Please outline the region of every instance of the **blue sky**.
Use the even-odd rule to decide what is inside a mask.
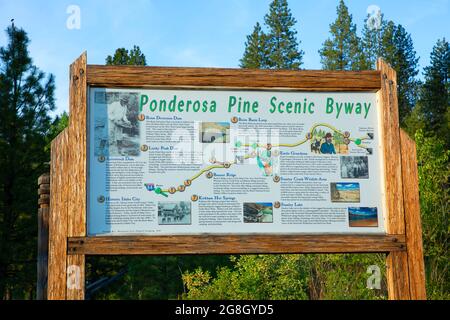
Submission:
[[[359,183],[336,183],[336,186],[338,190],[343,190],[341,191],[350,190],[359,190]]]
[[[256,22],[263,22],[263,17],[267,13],[271,0],[192,0],[188,1],[174,0],[78,0],[64,1],[0,0],[0,26],[4,30],[12,17],[15,23],[27,31],[31,40],[30,51],[36,65],[44,71],[53,73],[56,77],[57,114],[68,109],[68,65],[86,49],[88,53],[88,64],[103,64],[107,55],[119,47],[131,48],[134,44],[139,45],[146,56],[149,65],[168,66],[192,66],[237,67],[243,52],[246,35],[251,33]],[[369,5],[377,5],[387,18],[403,25],[411,35],[422,67],[429,63],[429,54],[437,39],[444,37],[450,39],[450,0],[345,0],[360,33]],[[317,52],[329,34],[329,25],[336,17],[337,0],[289,0],[290,8],[297,21],[298,38],[301,42],[300,46],[305,52],[303,69],[320,69],[320,58]],[[68,18],[67,7],[75,4],[81,9],[81,29],[71,29],[65,27]],[[5,33],[0,31],[0,47],[6,43]]]
[[[372,215],[377,214],[377,208],[375,207],[351,207],[349,208],[348,209],[349,213],[356,214],[361,214]]]

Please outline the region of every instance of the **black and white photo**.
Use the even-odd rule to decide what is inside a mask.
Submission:
[[[95,156],[139,156],[139,141],[140,135],[138,117],[138,95],[135,93],[109,92],[95,92],[95,102],[104,107],[101,111],[96,113],[95,122]]]
[[[164,202],[160,201],[158,204],[158,225],[191,225],[191,202],[187,201]]]
[[[341,178],[346,179],[346,178],[351,179],[369,179],[369,173],[368,156],[341,156],[340,160],[340,164]]]

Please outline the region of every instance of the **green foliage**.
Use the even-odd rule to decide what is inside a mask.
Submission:
[[[270,5],[269,13],[265,17],[265,23],[269,30],[267,40],[269,53],[268,58],[268,67],[274,69],[299,69],[302,63],[303,51],[298,49],[299,41],[298,43],[296,37],[297,31],[293,28],[297,22],[293,16],[288,6],[287,0],[274,0]]]
[[[449,185],[450,169],[449,165],[450,161],[450,151],[446,148],[443,140],[436,137],[425,137],[422,131],[418,130],[415,136],[417,150],[419,181],[420,199],[423,235],[423,240],[427,283],[427,294],[429,299],[450,299],[450,286],[449,269],[450,253],[449,255],[450,226],[448,217],[450,200]]]
[[[25,31],[12,26],[6,29],[8,43],[0,49],[0,209],[0,298],[8,299],[17,298],[33,298],[36,274],[36,242],[37,200],[36,183],[39,176],[47,170],[46,163],[49,159],[49,153],[45,149],[47,142],[46,138],[51,124],[48,112],[54,109],[54,75],[47,76],[33,64],[28,52],[29,39]]]
[[[146,66],[146,58],[144,54],[140,50],[139,46],[133,46],[133,48],[129,51],[124,48],[117,48],[113,56],[107,56],[106,61],[106,65],[135,65]]]
[[[51,144],[52,140],[69,125],[69,115],[65,111],[60,115],[55,117],[55,118],[52,122],[47,135],[46,136],[47,143],[45,149],[46,152],[50,152]]]
[[[418,71],[418,58],[414,49],[412,38],[406,31],[402,25],[397,25],[392,21],[386,21],[381,14],[379,28],[374,28],[367,25],[367,18],[363,31],[363,48],[367,69],[375,69],[376,64],[376,60],[380,57],[390,64],[397,72],[398,93],[398,99],[400,122],[402,126],[405,126],[407,121],[411,123],[408,119],[415,106],[417,101],[420,84],[417,79]]]
[[[382,57],[397,71],[398,97],[398,101],[400,124],[404,125],[406,119],[414,107],[418,97],[419,82],[416,78],[418,74],[418,58],[414,49],[411,36],[405,30],[402,25],[396,25],[390,20],[384,29],[382,40]]]
[[[319,52],[323,69],[330,70],[360,70],[367,69],[368,67],[364,53],[361,46],[361,41],[357,34],[356,24],[352,23],[352,16],[349,12],[348,9],[343,0],[341,0],[337,8],[337,19],[330,26],[330,33],[331,37],[325,41],[322,48]]]
[[[263,31],[259,23],[257,23],[252,34],[247,36],[247,40],[245,44],[245,50],[243,58],[240,61],[240,67],[243,68],[258,69],[262,69],[267,68],[268,60],[267,35]]]
[[[307,271],[303,262],[298,255],[248,255],[237,257],[230,257],[234,265],[232,268],[225,267],[219,268],[216,278],[211,277],[210,273],[201,269],[197,269],[193,272],[188,272],[183,275],[184,284],[186,285],[187,291],[182,297],[186,299],[252,299],[298,299],[302,300],[307,299],[306,291],[307,285]]]
[[[384,282],[382,290],[367,289],[367,280],[370,274],[366,272],[369,265],[378,265],[382,273],[382,279],[384,279],[384,255],[351,255],[250,255],[235,257],[230,257],[234,267],[218,267],[217,276],[213,277],[210,273],[199,268],[192,272],[185,272],[182,278],[188,292],[181,296],[185,299],[281,299],[285,300],[296,299],[300,300],[311,299],[382,299],[386,297],[386,287]]]
[[[288,6],[287,0],[274,0],[270,5],[269,13],[265,17],[265,25],[268,30],[267,34],[263,31],[259,23],[256,24],[253,33],[247,37],[245,51],[243,57],[240,61],[240,67],[245,68],[274,69],[299,69],[302,64],[303,51],[299,49],[299,42],[296,36],[297,32],[294,28],[296,21],[291,12]]]
[[[312,255],[307,257],[311,276],[310,277],[309,295],[311,299],[340,300],[373,300],[386,299],[387,295],[385,271],[385,255],[379,254],[334,254],[330,255]],[[368,278],[373,274],[368,271],[369,266],[375,266],[379,267],[381,274],[381,289],[372,289],[368,288],[367,283]]]
[[[430,65],[426,67],[424,73],[425,77],[425,81],[422,87],[420,99],[421,113],[426,124],[427,131],[435,132],[439,136],[443,138],[446,142],[446,146],[450,147],[450,46],[448,41],[444,39],[438,40],[430,55],[431,61]]]
[[[425,130],[427,126],[427,122],[424,115],[424,109],[422,105],[419,101],[412,110],[405,120],[403,128],[410,136],[414,137],[415,133],[420,130],[424,131]]]

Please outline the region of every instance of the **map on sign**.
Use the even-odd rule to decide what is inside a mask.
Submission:
[[[89,174],[88,229],[90,235],[115,234],[147,234],[170,235],[174,234],[307,233],[384,233],[384,219],[378,113],[375,93],[330,93],[262,91],[149,90],[91,88],[89,106]]]

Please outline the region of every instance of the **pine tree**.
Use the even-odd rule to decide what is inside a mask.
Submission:
[[[348,9],[343,0],[341,0],[337,8],[337,19],[330,26],[331,37],[325,41],[322,48],[319,52],[323,69],[330,70],[358,70],[367,69],[367,63],[361,45],[361,41],[357,35],[357,30],[356,26],[352,21],[352,16],[349,12]]]
[[[297,31],[293,28],[297,22],[293,16],[288,6],[287,0],[274,0],[270,5],[269,13],[265,17],[265,23],[268,28],[267,40],[268,56],[268,67],[272,69],[299,69],[302,64],[303,51],[299,49],[299,42],[296,37]]]
[[[40,174],[48,170],[45,164],[49,158],[49,153],[44,151],[47,142],[46,136],[51,124],[48,112],[54,109],[54,79],[52,75],[47,76],[33,64],[28,52],[29,39],[25,31],[12,26],[7,28],[8,43],[0,49],[0,233],[0,298],[8,299],[17,298],[32,298],[31,294],[35,281],[35,273],[37,217],[37,203],[36,182]],[[24,296],[23,290],[28,291],[28,296]]]
[[[134,45],[129,54],[129,64],[132,65],[136,65],[145,66],[146,64],[146,58],[144,54],[141,51],[139,47],[139,46]]]
[[[255,26],[252,34],[247,36],[247,40],[245,44],[245,51],[243,57],[240,61],[240,67],[243,68],[259,69],[263,69],[267,68],[268,59],[267,36],[263,31],[259,22]]]
[[[442,40],[438,40],[431,53],[430,58],[430,65],[424,69],[425,82],[422,87],[420,101],[421,107],[426,123],[427,129],[440,136],[449,144],[450,134],[450,50],[449,42],[444,38]]]
[[[396,71],[397,75],[398,93],[398,101],[400,124],[405,126],[405,121],[415,105],[418,97],[419,81],[415,78],[418,74],[418,58],[414,49],[411,37],[401,25],[397,25],[393,22],[389,21],[384,29],[382,36],[382,58],[386,60]]]
[[[117,48],[113,56],[108,55],[105,61],[107,65],[137,65],[146,66],[146,57],[141,51],[139,47],[135,45],[130,51],[124,48]]]

